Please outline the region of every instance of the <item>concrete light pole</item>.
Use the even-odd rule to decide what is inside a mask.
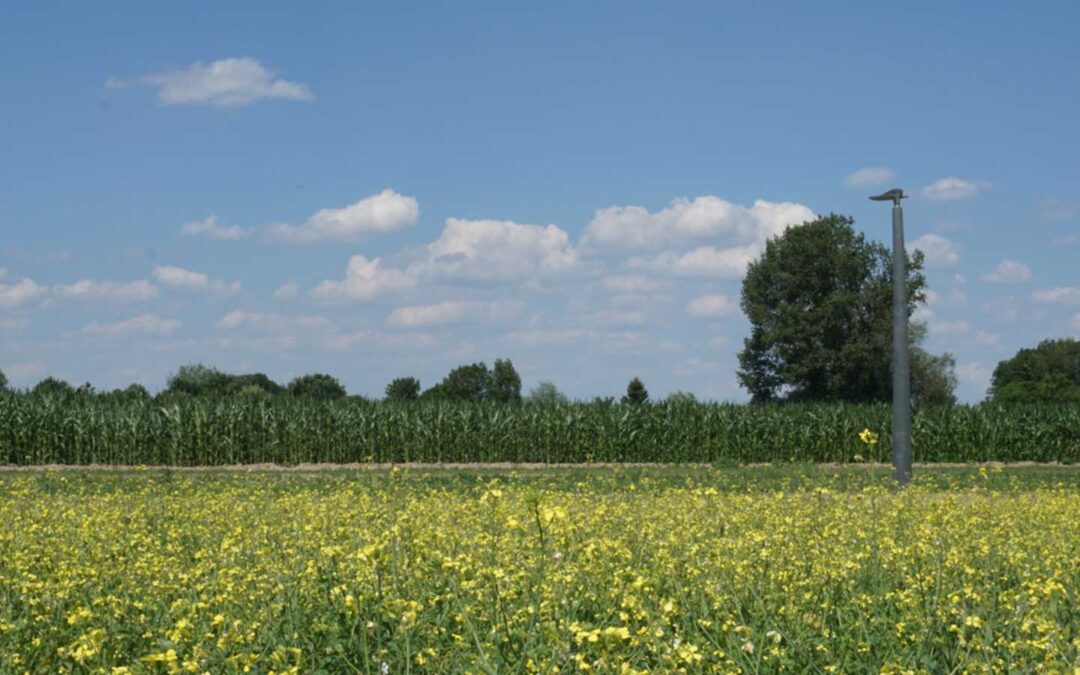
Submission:
[[[910,366],[908,335],[908,307],[906,285],[906,253],[903,230],[903,210],[900,201],[906,197],[901,189],[892,190],[869,198],[876,201],[892,201],[893,261],[893,410],[892,433],[893,464],[895,469],[895,477],[902,488],[910,481],[912,473]]]

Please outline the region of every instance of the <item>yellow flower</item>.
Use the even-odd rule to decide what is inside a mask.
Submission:
[[[877,444],[879,436],[868,428],[865,428],[859,435],[860,440],[865,444],[873,446]]]

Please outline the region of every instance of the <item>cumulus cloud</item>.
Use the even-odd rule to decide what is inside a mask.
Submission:
[[[181,326],[180,320],[164,318],[152,313],[138,315],[125,320],[111,323],[102,323],[94,322],[87,325],[82,329],[83,334],[115,337],[129,335],[168,335]]]
[[[273,294],[274,299],[283,301],[286,300],[291,300],[297,297],[299,290],[297,284],[293,282],[287,282],[276,289]]]
[[[1055,287],[1057,288],[1040,289],[1033,292],[1031,297],[1035,302],[1047,304],[1080,304],[1080,287]]]
[[[381,258],[368,259],[360,254],[351,257],[347,265],[345,278],[341,280],[324,280],[311,291],[311,297],[324,300],[354,300],[367,301],[388,293],[410,288],[416,285],[416,278],[407,272],[394,268],[389,268],[381,266]]]
[[[625,263],[629,269],[644,270],[678,276],[726,278],[731,279],[741,278],[745,273],[748,265],[758,254],[762,248],[758,245],[748,245],[722,249],[711,246],[700,246],[682,254],[670,251],[664,252],[653,258],[632,258]]]
[[[154,277],[163,285],[174,289],[226,296],[236,295],[243,288],[240,282],[227,282],[217,279],[212,279],[203,273],[196,272],[175,266],[159,266],[154,269]]]
[[[462,277],[478,280],[511,280],[567,272],[576,268],[579,262],[577,252],[570,243],[567,233],[555,225],[540,226],[493,220],[471,220],[448,218],[440,238],[427,246],[428,258],[423,269],[436,276]]]
[[[413,226],[417,222],[419,214],[418,202],[414,197],[402,195],[388,188],[378,194],[367,197],[342,208],[327,208],[319,210],[300,225],[276,224],[270,227],[269,238],[292,243],[310,243],[324,241],[355,241],[364,235],[386,233]]]
[[[1000,262],[993,272],[982,275],[981,279],[985,282],[1004,284],[1011,284],[1022,283],[1030,280],[1032,275],[1029,267],[1021,262],[1015,260],[1005,259]]]
[[[105,84],[110,88],[118,88],[133,84],[156,88],[158,100],[165,105],[207,105],[219,107],[229,107],[246,105],[261,100],[274,100],[310,101],[314,98],[309,88],[303,84],[278,78],[253,57],[219,59],[210,63],[196,62],[184,69],[144,75],[130,82],[111,77]]]
[[[212,215],[203,220],[185,223],[181,229],[182,234],[189,236],[199,236],[213,240],[240,240],[248,237],[255,231],[251,228],[244,228],[236,225],[228,226],[219,226],[216,216]]]
[[[43,297],[47,293],[47,289],[30,279],[23,279],[18,282],[10,284],[0,283],[0,309],[17,309]],[[0,281],[6,276],[6,270],[4,274],[0,274]]]
[[[122,302],[136,302],[150,300],[157,297],[158,293],[157,287],[148,281],[142,280],[126,283],[105,282],[88,279],[84,279],[71,284],[61,284],[53,287],[53,294],[59,298],[87,301]]]
[[[930,233],[923,235],[908,245],[908,251],[920,250],[924,253],[927,266],[931,268],[951,268],[958,262],[959,256],[952,241],[939,235]]]
[[[750,208],[709,195],[690,200],[686,198],[675,199],[669,207],[653,213],[640,206],[613,206],[598,210],[586,229],[582,241],[591,248],[639,249],[668,245],[673,242],[722,237],[741,243],[762,242],[775,235],[782,233],[787,226],[815,219],[814,213],[804,205],[787,202],[775,203],[758,199]]]
[[[393,310],[387,320],[388,325],[396,327],[419,327],[450,324],[479,319],[494,320],[505,320],[517,314],[521,308],[521,304],[514,302],[490,302],[447,300],[435,304],[403,306]]]
[[[728,316],[734,313],[738,307],[728,296],[721,294],[709,294],[693,298],[687,305],[686,310],[690,316],[702,318],[715,318]]]
[[[895,174],[891,169],[884,167],[868,167],[857,170],[843,179],[845,185],[852,188],[859,188],[882,185],[891,181],[895,178]]]
[[[964,179],[956,177],[946,177],[938,180],[922,189],[920,194],[923,198],[940,201],[950,201],[971,198],[989,187],[989,183]]]

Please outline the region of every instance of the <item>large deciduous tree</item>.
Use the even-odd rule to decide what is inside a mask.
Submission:
[[[892,256],[888,248],[855,232],[852,218],[831,214],[789,229],[768,241],[762,255],[750,264],[742,286],[741,306],[752,326],[739,357],[738,379],[757,403],[775,400],[868,402],[891,399]],[[931,393],[930,400],[950,403],[955,379],[951,376],[952,356],[932,357],[917,346],[925,332],[917,323],[912,331],[913,392],[917,402],[930,402],[919,396],[920,392]],[[916,251],[907,257],[908,316],[924,299],[923,253]]]
[[[1053,340],[1044,340],[1035,348],[1021,349],[1013,358],[1001,361],[993,371],[990,395],[993,402],[1012,403],[1037,403],[1080,402],[1080,341],[1069,338]]]

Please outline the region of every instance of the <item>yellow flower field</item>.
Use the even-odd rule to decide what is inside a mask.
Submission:
[[[1080,472],[1068,468],[1032,479],[1021,470],[957,471],[919,478],[906,493],[892,493],[884,470],[703,469],[494,472],[160,473],[48,472],[0,474],[0,673],[274,672],[380,673],[657,672],[1077,672],[1080,647]]]

